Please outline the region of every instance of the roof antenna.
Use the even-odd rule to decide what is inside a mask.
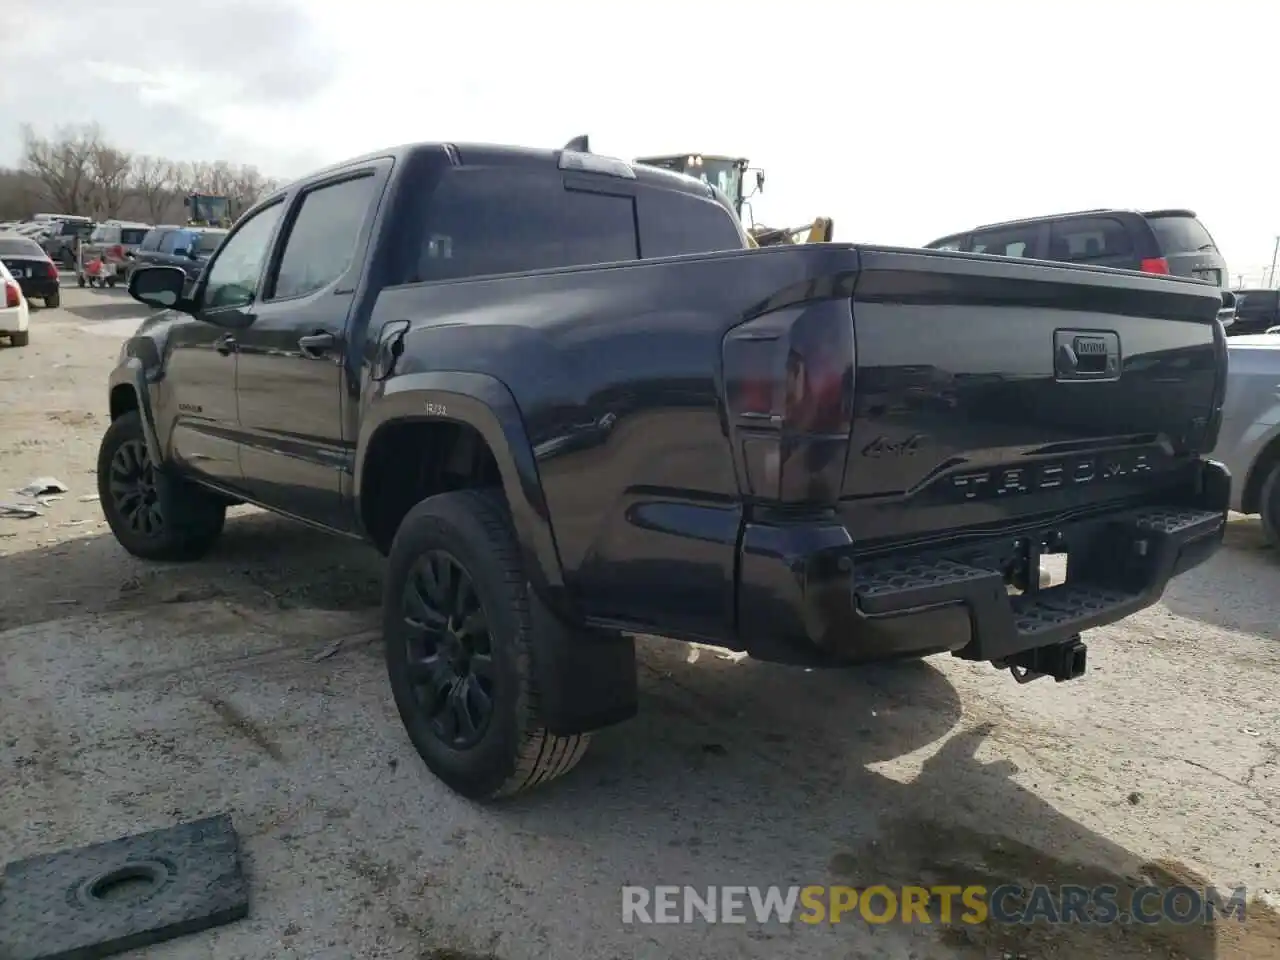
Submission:
[[[574,138],[567,143],[562,149],[566,151],[581,153],[590,153],[588,135],[584,134]]]

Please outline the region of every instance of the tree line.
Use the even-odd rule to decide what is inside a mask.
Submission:
[[[17,168],[0,166],[0,221],[28,219],[35,213],[44,212],[87,216],[96,220],[119,219],[155,223],[183,223],[189,216],[182,199],[192,193],[228,196],[232,219],[280,184],[251,165],[236,165],[225,162],[183,162],[126,151],[110,141],[96,124],[59,128],[50,136],[41,136],[30,124],[22,125],[22,151]]]

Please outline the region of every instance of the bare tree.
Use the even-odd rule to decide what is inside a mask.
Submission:
[[[22,169],[39,182],[57,212],[79,215],[84,214],[92,202],[95,152],[102,146],[101,134],[96,125],[61,128],[50,138],[39,137],[30,124],[22,126],[23,146]]]
[[[132,165],[130,181],[130,187],[133,194],[145,207],[149,223],[159,223],[171,201],[171,190],[173,183],[171,176],[172,164],[161,158],[143,155],[135,158]]]
[[[277,189],[274,182],[264,177],[257,168],[251,165],[245,165],[235,169],[229,192],[230,217],[237,219],[260,199]]]
[[[135,156],[108,142],[96,125],[59,128],[51,137],[41,137],[30,124],[22,126],[23,148],[21,167],[15,171],[0,167],[0,216],[25,217],[44,209],[55,212],[105,217],[133,216],[153,222],[184,220],[189,215],[182,200],[194,192],[228,197],[230,215],[235,219],[262,198],[279,189],[279,181],[265,177],[254,165],[235,165],[225,162],[176,162],[153,156]]]
[[[130,155],[104,143],[98,143],[91,152],[90,167],[92,178],[92,205],[100,219],[117,218],[129,194],[132,169],[132,159]]]

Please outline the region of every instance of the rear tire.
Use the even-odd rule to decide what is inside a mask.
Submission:
[[[506,503],[495,490],[462,490],[433,496],[416,505],[402,521],[390,549],[383,604],[385,653],[389,679],[399,714],[413,745],[431,772],[455,792],[476,801],[508,796],[566,773],[578,763],[588,747],[590,735],[558,736],[549,733],[541,720],[539,694],[534,680],[531,599]]]
[[[206,554],[218,539],[225,521],[226,505],[221,499],[186,480],[168,475],[157,469],[148,454],[140,414],[135,410],[124,414],[110,424],[100,446],[97,467],[97,482],[100,502],[106,519],[116,539],[129,553],[147,560],[170,561],[194,560]]]
[[[1276,550],[1280,550],[1280,463],[1276,463],[1272,468],[1262,487],[1260,494],[1260,514],[1263,531],[1270,545]]]
[[[29,331],[22,331],[9,334],[12,347],[26,347],[29,343]]]
[[[60,307],[60,292],[54,294],[44,298],[44,303],[47,309],[56,309]]]

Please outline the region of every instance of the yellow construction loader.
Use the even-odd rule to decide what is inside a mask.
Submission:
[[[666,169],[703,180],[721,191],[745,225],[744,211],[752,221],[747,231],[752,244],[759,247],[782,244],[829,242],[833,239],[833,220],[821,216],[808,224],[793,228],[775,228],[754,224],[749,198],[763,191],[765,176],[763,169],[751,168],[748,159],[697,153],[637,158],[636,163]],[[563,149],[589,153],[588,136],[581,136],[569,142]],[[745,183],[754,172],[755,188],[746,193]]]
[[[763,191],[765,176],[764,171],[750,167],[748,159],[697,153],[637,158],[636,163],[663,168],[704,180],[721,191],[734,207],[740,219],[744,219],[744,213],[751,214],[749,198]],[[794,228],[774,228],[755,224],[753,215],[747,231],[754,245],[761,247],[780,244],[831,242],[833,235],[833,220],[821,216],[809,224]],[[750,173],[755,174],[755,187],[750,193],[746,192],[745,183]]]

